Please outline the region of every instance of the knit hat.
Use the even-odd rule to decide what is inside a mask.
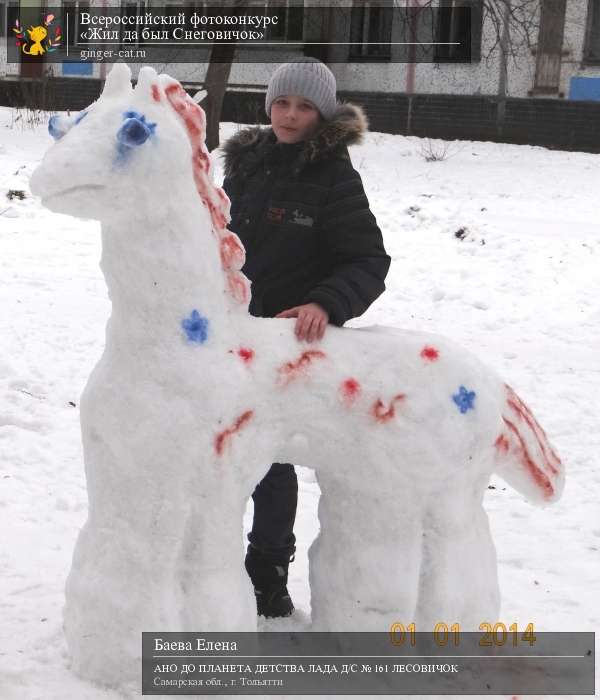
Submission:
[[[271,106],[274,100],[283,95],[299,95],[311,101],[327,121],[332,117],[336,108],[336,82],[335,77],[329,68],[317,59],[305,58],[297,62],[282,64],[274,73],[270,79],[266,95],[265,104],[266,113],[270,116]]]

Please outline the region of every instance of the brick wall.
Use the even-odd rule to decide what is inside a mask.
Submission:
[[[509,98],[504,100],[489,96],[423,95],[408,96],[401,94],[344,92],[339,94],[341,99],[355,102],[364,107],[369,118],[371,131],[435,138],[492,141],[537,145],[558,149],[600,152],[600,102],[567,101],[552,99]],[[263,108],[264,94],[252,92],[227,92],[222,120],[246,123],[267,123]]]
[[[0,80],[0,105],[14,107],[28,106],[52,111],[81,110],[97,99],[100,94],[102,85],[101,81],[97,79],[77,78],[54,78],[43,80],[11,79]]]
[[[560,148],[567,150],[582,150],[596,153],[600,152],[600,102],[558,101],[550,99],[509,99],[506,105],[506,112],[500,140],[515,143],[533,143],[537,145]]]
[[[505,100],[487,96],[427,95],[346,92],[339,95],[341,99],[355,102],[365,108],[373,131],[435,138],[481,140],[537,145],[566,150],[579,150],[600,153],[600,102],[591,102],[548,99],[509,98]],[[97,79],[55,78],[45,82],[21,80],[0,80],[0,104],[10,106],[36,105],[49,110],[82,110],[99,96],[103,84]],[[236,92],[226,93],[222,120],[243,123],[266,123],[263,92]]]

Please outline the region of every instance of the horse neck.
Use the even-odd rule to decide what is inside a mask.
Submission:
[[[110,218],[102,222],[102,238],[103,250],[101,264],[112,303],[111,333],[149,343],[159,343],[181,333],[181,321],[195,310],[208,320],[215,333],[228,338],[235,334],[232,324],[235,316],[228,313],[228,301],[224,292],[225,282],[216,240],[200,199],[184,209],[170,197],[166,197],[163,207],[139,206],[125,218]]]

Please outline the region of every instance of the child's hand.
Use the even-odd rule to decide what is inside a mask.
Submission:
[[[276,318],[298,318],[295,327],[295,332],[297,339],[301,341],[306,339],[309,342],[322,339],[324,335],[329,319],[328,314],[322,307],[315,303],[310,303],[297,306],[277,314]]]

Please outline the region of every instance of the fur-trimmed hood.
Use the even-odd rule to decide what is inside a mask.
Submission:
[[[335,113],[330,120],[323,121],[312,137],[304,142],[294,165],[294,171],[299,172],[304,165],[318,161],[334,152],[343,154],[348,146],[360,143],[368,128],[367,118],[362,108],[352,103],[338,103]],[[240,170],[248,172],[277,141],[272,128],[256,126],[244,129],[228,139],[222,147],[224,162],[225,175],[229,177],[237,174]]]

